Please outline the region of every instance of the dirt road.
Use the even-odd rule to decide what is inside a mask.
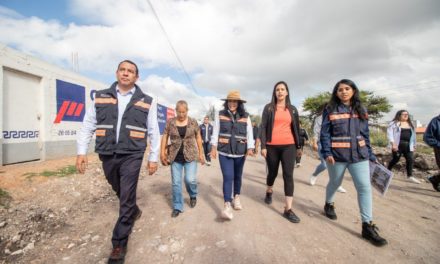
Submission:
[[[382,197],[373,189],[374,217],[382,235],[389,240],[389,245],[382,248],[374,247],[360,237],[361,226],[355,190],[351,179],[347,174],[343,183],[348,192],[344,194],[338,193],[335,200],[338,221],[331,221],[322,214],[328,174],[324,172],[313,187],[308,184],[309,177],[318,161],[307,155],[303,160],[302,167],[295,169],[294,211],[302,219],[300,224],[292,224],[282,217],[284,198],[282,176],[275,183],[273,204],[269,206],[263,202],[265,191],[265,166],[262,157],[250,158],[246,161],[243,178],[242,197],[243,211],[234,211],[234,220],[225,222],[218,217],[223,206],[221,173],[216,159],[211,167],[201,166],[198,173],[199,193],[197,206],[192,209],[188,207],[189,196],[185,193],[186,211],[177,218],[171,218],[171,189],[169,168],[161,167],[156,175],[148,176],[142,171],[138,187],[138,203],[144,214],[138,221],[130,238],[126,263],[440,263],[440,193],[434,191],[427,182],[417,185],[405,181],[403,175],[396,175],[386,197]],[[117,216],[118,203],[103,175],[98,159],[94,156],[86,174],[50,179],[35,177],[28,181],[21,175],[25,172],[40,171],[44,168],[73,164],[74,158],[56,161],[1,167],[1,187],[12,193],[14,200],[8,209],[0,209],[0,222],[6,223],[0,229],[0,263],[105,263],[111,248],[111,231]]]

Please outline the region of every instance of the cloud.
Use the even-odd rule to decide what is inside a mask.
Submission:
[[[304,99],[319,92],[331,90],[334,84],[342,78],[351,78],[363,89],[371,90],[388,98],[395,108],[406,105],[409,111],[425,123],[439,110],[433,99],[439,96],[439,84],[428,87],[422,83],[429,81],[439,81],[440,63],[440,49],[438,45],[440,33],[440,2],[435,0],[345,1],[285,1],[281,0],[211,1],[166,1],[150,0],[175,50],[183,63],[200,95],[196,95],[187,85],[165,76],[152,76],[144,80],[151,85],[168,89],[155,91],[162,100],[174,104],[178,96],[189,99],[200,114],[205,104],[197,101],[211,101],[213,97],[222,98],[230,89],[239,89],[248,101],[247,108],[257,114],[270,99],[273,86],[279,80],[287,81],[293,95],[293,101],[298,107]],[[137,0],[118,1],[114,0],[72,0],[70,4],[70,12],[85,22],[81,25],[60,21],[45,21],[35,17],[23,17],[11,10],[0,8],[0,41],[60,65],[69,66],[71,52],[79,52],[81,72],[101,74],[113,73],[116,62],[126,58],[134,59],[140,65],[143,71],[154,72],[164,68],[175,69],[175,76],[183,76],[182,70],[148,2]],[[398,88],[409,84],[414,88]]]

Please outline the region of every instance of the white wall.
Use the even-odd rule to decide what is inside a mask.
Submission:
[[[39,127],[38,146],[40,151],[40,155],[39,159],[43,160],[63,156],[68,156],[75,155],[76,147],[75,143],[76,139],[76,135],[82,122],[64,121],[58,123],[54,123],[57,115],[56,80],[59,80],[85,87],[85,106],[82,112],[91,104],[90,91],[103,89],[108,87],[108,85],[89,79],[71,71],[60,68],[28,55],[19,52],[4,45],[0,44],[0,100],[1,104],[0,111],[0,143],[3,147],[0,151],[0,164],[3,164],[3,151],[6,146],[10,147],[14,144],[25,150],[24,139],[18,138],[13,140],[3,138],[4,130],[3,119],[8,119],[10,123],[11,115],[10,111],[5,111],[7,104],[16,103],[11,101],[11,97],[6,97],[7,93],[6,89],[14,89],[15,97],[26,98],[25,103],[21,102],[16,114],[24,114],[27,102],[39,112],[34,114],[39,121]],[[9,87],[4,81],[4,72],[8,73],[13,72],[18,78],[27,76],[39,81],[36,85],[37,89],[30,91],[25,89],[17,84],[18,87]],[[26,125],[20,124],[16,124],[22,127]],[[19,117],[16,122],[20,122]],[[13,126],[13,124],[7,124]]]

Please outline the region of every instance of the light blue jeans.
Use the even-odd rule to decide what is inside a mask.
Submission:
[[[329,176],[329,181],[326,190],[326,203],[332,203],[337,189],[341,185],[343,178],[344,174],[347,168],[351,174],[357,193],[358,202],[361,216],[362,222],[371,222],[373,217],[372,212],[372,195],[370,178],[369,167],[369,161],[368,160],[355,163],[341,162],[337,162],[333,165],[327,163],[327,165]]]
[[[318,154],[321,162],[316,168],[313,174],[313,176],[317,176],[327,168],[325,159],[323,157],[321,153],[321,148],[322,150],[321,144],[322,143],[318,142]]]
[[[173,209],[179,210],[179,211],[183,212],[184,202],[182,191],[182,174],[184,170],[184,178],[186,189],[188,193],[191,198],[195,198],[197,195],[197,180],[196,176],[197,172],[197,164],[196,160],[191,162],[180,163],[178,162],[173,162],[171,165],[172,189]]]

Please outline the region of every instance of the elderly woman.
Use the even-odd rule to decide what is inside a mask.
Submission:
[[[242,173],[246,155],[254,156],[254,144],[253,131],[249,115],[245,110],[244,105],[245,101],[241,99],[239,91],[230,91],[225,99],[224,108],[216,115],[211,143],[212,147],[211,154],[211,158],[215,159],[218,151],[221,169],[223,176],[223,184],[224,208],[221,214],[222,218],[228,220],[232,220],[233,216],[231,204],[235,210],[241,210],[242,208],[240,197],[242,178]]]
[[[173,206],[172,217],[177,217],[183,210],[182,179],[182,172],[185,172],[184,178],[186,189],[190,197],[190,207],[194,208],[196,204],[197,190],[197,181],[196,177],[197,171],[197,159],[204,165],[204,157],[202,145],[202,141],[198,124],[195,119],[188,117],[188,105],[186,101],[181,100],[176,103],[176,117],[168,120],[164,132],[161,143],[161,153],[160,155],[162,164],[166,166],[171,164],[172,188],[172,196]],[[170,145],[168,145],[168,138],[170,138]]]

